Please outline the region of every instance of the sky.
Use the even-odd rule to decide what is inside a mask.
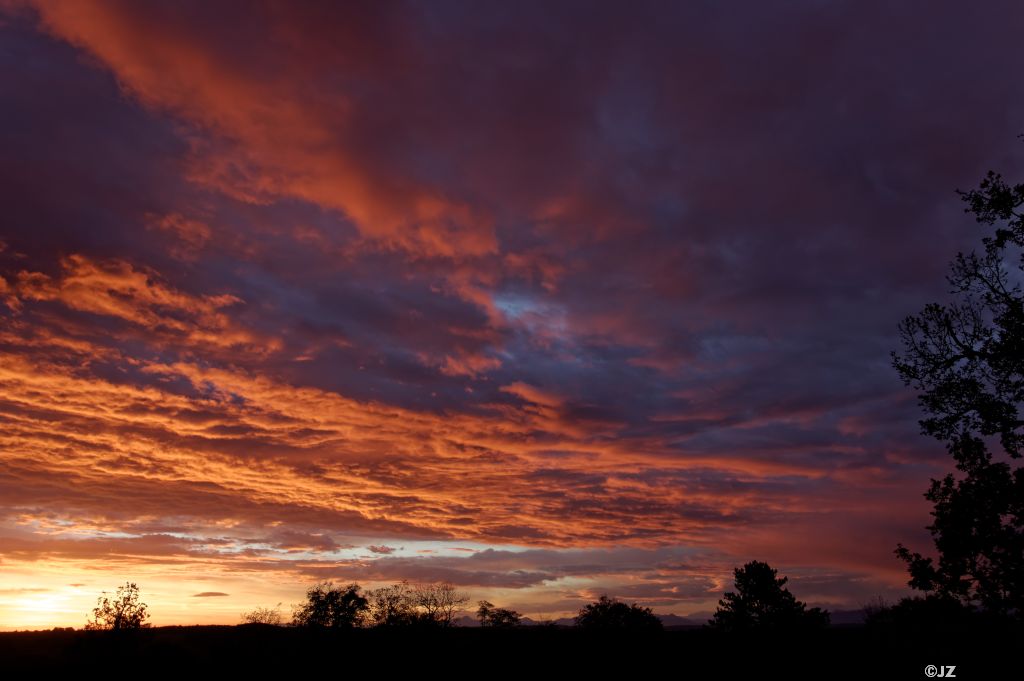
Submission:
[[[276,2],[0,1],[0,630],[83,625],[99,594],[134,580],[156,624],[238,623],[242,611],[279,604],[286,616],[310,584],[323,580],[363,585],[447,580],[470,595],[539,619],[567,616],[604,593],[666,613],[705,618],[732,583],[732,569],[756,558],[777,567],[798,599],[838,611],[909,593],[895,544],[929,550],[927,482],[953,468],[941,443],[920,436],[915,396],[889,365],[901,318],[946,297],[946,264],[984,235],[957,197],[992,169],[1020,178],[1024,124],[1024,7],[1015,2]]]

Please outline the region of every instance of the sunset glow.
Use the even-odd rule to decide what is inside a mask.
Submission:
[[[892,556],[897,542],[928,544],[927,481],[949,468],[944,447],[919,435],[917,404],[888,363],[900,318],[945,295],[945,263],[978,239],[955,194],[993,165],[1021,166],[1005,152],[1024,119],[1024,94],[993,85],[1020,76],[1012,51],[1024,13],[1011,5],[937,12],[924,25],[910,8],[854,3],[746,3],[742,12],[699,3],[389,3],[153,3],[130,0],[0,0],[0,150],[0,630],[82,626],[100,593],[136,581],[156,624],[238,623],[241,611],[280,604],[285,615],[316,580],[379,584],[442,580],[534,619],[565,617],[604,592],[674,615],[706,618],[745,560],[769,560],[808,604],[841,610],[908,593],[906,567]]]

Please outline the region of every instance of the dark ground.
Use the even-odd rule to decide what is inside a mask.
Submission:
[[[875,631],[860,626],[838,627],[815,633],[766,636],[729,635],[702,629],[669,630],[653,634],[595,634],[567,628],[524,627],[514,630],[479,629],[310,631],[292,628],[246,625],[232,626],[157,627],[133,632],[57,631],[0,633],[0,676],[13,679],[48,671],[145,678],[177,671],[205,675],[212,672],[221,675],[285,673],[285,678],[297,678],[303,671],[338,679],[358,672],[379,675],[409,674],[452,677],[598,678],[706,678],[925,679],[925,665],[954,665],[957,680],[1022,679],[1019,667],[1024,656],[1024,637],[1020,629],[999,628],[924,635]]]

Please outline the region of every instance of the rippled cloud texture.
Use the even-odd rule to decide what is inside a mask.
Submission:
[[[917,435],[917,406],[887,363],[899,319],[942,294],[946,261],[978,238],[953,190],[973,186],[985,170],[1021,167],[1014,136],[1024,129],[1020,35],[1024,14],[1016,3],[406,3],[3,1],[0,18],[0,627],[81,625],[98,592],[131,578],[144,588],[157,624],[236,621],[241,609],[296,600],[312,580],[450,580],[473,595],[541,617],[564,616],[603,592],[681,615],[710,611],[737,564],[756,558],[780,567],[801,599],[839,609],[903,591],[906,577],[891,552],[896,542],[925,542],[927,479],[948,467],[942,447]]]

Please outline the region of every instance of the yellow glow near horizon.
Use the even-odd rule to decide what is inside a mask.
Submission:
[[[58,592],[56,593],[36,593],[18,598],[13,601],[9,609],[11,614],[26,626],[45,625],[52,621],[63,620],[77,614],[78,610],[72,605],[73,595],[66,592]]]
[[[292,605],[301,601],[308,582],[297,579],[295,574],[272,572],[257,574],[220,571],[200,564],[176,565],[98,566],[94,561],[52,560],[45,562],[6,562],[0,578],[0,631],[51,629],[55,627],[83,628],[104,591],[110,596],[129,579],[139,586],[141,599],[151,616],[147,622],[153,626],[188,625],[232,625],[240,623],[242,613],[260,607],[278,606],[285,621],[291,619]],[[473,616],[476,601],[483,598],[513,606],[532,619],[553,619],[575,615],[574,610],[549,610],[544,607],[552,594],[544,587],[519,589],[464,590],[470,595],[470,603],[463,614]],[[570,578],[558,582],[556,590],[587,586],[589,580]],[[196,597],[203,592],[225,592],[224,596]],[[386,583],[365,582],[362,588],[369,589]]]
[[[237,624],[241,613],[259,606],[273,606],[280,602],[285,617],[290,616],[290,604],[301,599],[302,585],[295,582],[293,577],[220,574],[201,565],[173,566],[148,566],[102,568],[90,561],[56,560],[45,563],[7,562],[0,578],[0,630],[48,629],[55,627],[83,628],[104,591],[110,596],[127,581],[133,581],[139,585],[141,599],[152,617],[147,621],[155,626],[186,624]],[[225,592],[226,596],[196,597],[203,592]]]

